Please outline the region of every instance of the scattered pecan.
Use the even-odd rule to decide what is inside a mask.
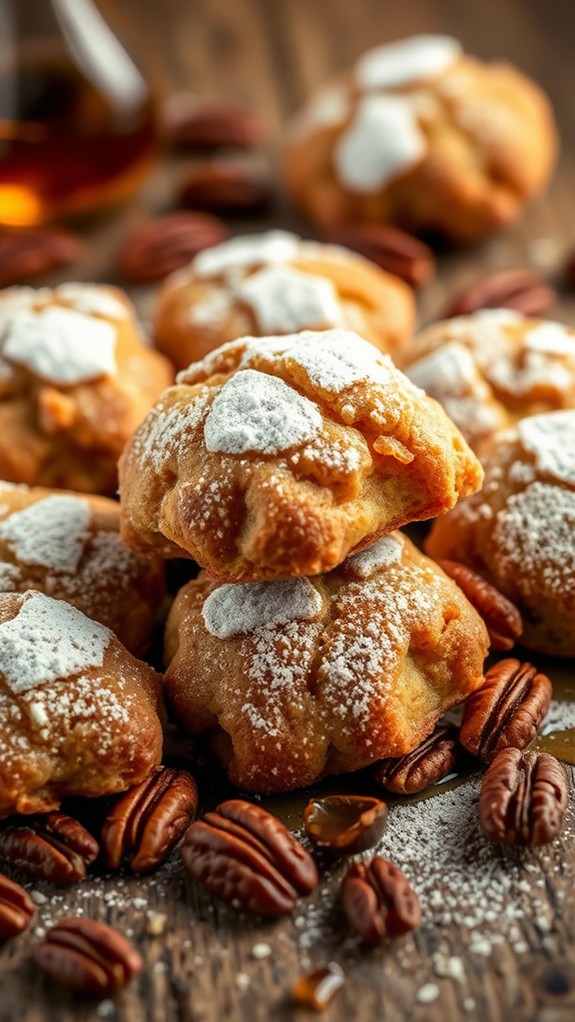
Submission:
[[[447,575],[455,581],[468,600],[483,619],[490,637],[492,648],[500,650],[509,650],[515,645],[524,630],[520,613],[514,604],[483,578],[466,565],[450,560],[439,560],[438,564]]]
[[[345,973],[338,963],[330,962],[325,966],[303,976],[297,981],[292,990],[292,1000],[296,1005],[319,1012],[324,1011],[345,983]]]
[[[332,795],[317,799],[312,799],[305,808],[303,816],[306,834],[317,847],[330,852],[350,854],[360,853],[374,846],[380,839],[384,831],[387,820],[387,806],[384,802],[372,797],[341,795]]]
[[[369,863],[354,863],[346,873],[341,885],[341,902],[351,928],[369,943],[377,943],[385,937],[398,937],[416,928],[420,922],[420,909],[417,897],[409,882],[400,869],[389,861],[380,857],[374,857]]]
[[[275,917],[288,913],[293,909],[298,896],[310,893],[318,883],[317,869],[311,856],[281,822],[263,809],[242,800],[229,800],[191,825],[185,837],[181,852],[184,863],[191,875],[206,886],[211,893],[244,909],[269,917]]]
[[[575,287],[575,250],[569,254],[565,263],[564,275],[566,283],[571,287]]]
[[[110,995],[126,985],[142,968],[142,960],[138,952],[120,933],[103,923],[83,918],[63,918],[49,931],[44,940],[35,947],[33,954],[35,961],[51,978],[71,990],[96,995]]]
[[[229,237],[229,232],[223,221],[204,213],[189,213],[181,212],[159,218],[143,226],[130,237],[121,250],[118,259],[119,272],[126,278],[136,282],[144,282],[160,279],[188,263],[203,249],[219,243]]]
[[[490,840],[512,845],[533,846],[545,844],[554,840],[561,830],[567,806],[567,783],[564,771],[555,757],[546,753],[526,752],[513,748],[507,748],[500,752],[484,775],[479,802],[480,821],[483,831]]]
[[[0,858],[16,866],[32,876],[62,885],[78,882],[86,876],[87,868],[98,856],[99,846],[90,833],[76,820],[60,812],[52,812],[44,815],[13,817],[0,831]]]
[[[191,102],[168,118],[166,133],[170,142],[180,148],[207,151],[223,147],[246,149],[254,148],[265,142],[268,134],[264,123],[260,115],[241,106],[227,103],[212,103],[201,106]]]
[[[31,899],[25,890],[17,884],[0,873],[0,940],[5,940],[21,933],[28,927],[35,913],[35,907]]]
[[[550,680],[529,663],[522,663],[516,659],[505,659],[492,666],[485,676],[484,684],[471,695],[466,702],[459,737],[461,743],[468,751],[488,763],[503,749],[509,747],[520,749],[526,747],[535,736],[540,725],[548,711],[552,693],[552,686]]]
[[[4,233],[0,234],[0,288],[24,282],[39,275],[46,274],[77,259],[81,253],[83,247],[80,239],[68,231],[54,227],[43,227],[24,232]]]
[[[539,274],[528,270],[519,269],[498,272],[482,278],[458,294],[443,312],[443,319],[470,314],[478,310],[488,308],[507,308],[515,310],[524,315],[537,317],[544,314],[555,302],[556,293]]]
[[[185,771],[162,767],[159,771],[119,797],[111,809],[102,828],[101,839],[105,862],[108,867],[116,869],[125,861],[133,872],[140,873],[154,869],[164,861],[183,835],[197,812],[198,798],[197,786],[192,776]]]
[[[441,725],[414,750],[399,758],[388,758],[379,762],[374,775],[375,780],[389,791],[400,794],[411,794],[419,792],[440,781],[456,767],[462,751],[457,738],[457,729],[448,725]]]
[[[381,224],[347,224],[327,233],[327,240],[351,249],[366,257],[386,271],[400,278],[413,287],[419,287],[429,282],[435,272],[435,262],[432,250],[418,239],[396,228]]]
[[[253,168],[236,165],[214,164],[193,169],[183,184],[180,196],[182,204],[198,209],[228,213],[253,213],[265,210],[270,204],[272,193],[269,177]]]

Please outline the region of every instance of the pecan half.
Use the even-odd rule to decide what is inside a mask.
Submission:
[[[429,282],[435,273],[435,262],[432,250],[425,244],[411,235],[391,226],[380,224],[347,224],[331,231],[326,236],[328,241],[351,249],[366,257],[386,271],[401,278],[412,287],[419,287]]]
[[[484,775],[479,802],[480,823],[485,834],[490,840],[511,845],[534,846],[545,844],[554,840],[561,830],[566,812],[568,796],[565,772],[554,757],[547,753],[525,752],[512,747],[501,751]]]
[[[86,877],[87,867],[98,857],[99,845],[90,833],[76,820],[62,813],[53,812],[43,815],[13,817],[0,831],[0,858],[16,866],[32,876],[62,885],[78,882]]]
[[[409,882],[400,869],[389,861],[380,857],[375,857],[368,863],[356,863],[349,868],[341,884],[341,903],[348,921],[353,930],[367,942],[376,943],[386,937],[398,937],[414,929],[419,925],[421,917],[418,899]]]
[[[0,288],[24,282],[39,275],[46,274],[77,259],[81,253],[83,246],[79,238],[68,231],[53,227],[43,227],[20,233],[0,233]]]
[[[556,293],[539,274],[528,270],[518,269],[498,272],[482,278],[458,294],[443,312],[443,319],[470,314],[483,308],[507,308],[515,310],[526,316],[541,316],[555,303]]]
[[[181,852],[184,863],[191,875],[203,884],[213,894],[241,908],[269,917],[276,917],[288,913],[294,908],[297,897],[311,892],[318,883],[317,869],[311,856],[281,822],[263,809],[242,800],[229,800],[191,825],[185,837]]]
[[[438,560],[438,564],[447,575],[455,581],[468,600],[483,619],[490,637],[492,648],[500,650],[510,650],[522,635],[523,627],[521,616],[516,606],[482,577],[466,565],[450,560]]]
[[[116,869],[125,861],[133,872],[140,873],[154,869],[164,861],[183,835],[197,812],[198,796],[197,786],[192,776],[185,771],[164,767],[150,777],[119,797],[110,811],[102,828],[101,839],[105,862],[108,867]]]
[[[531,664],[510,658],[493,665],[485,676],[484,684],[466,700],[459,739],[465,749],[488,763],[503,749],[509,747],[523,749],[534,738],[541,723],[548,711],[552,693],[552,686],[548,676],[538,672]]]
[[[419,792],[438,782],[454,770],[460,758],[462,751],[457,738],[457,729],[448,725],[441,725],[414,750],[399,758],[386,758],[378,764],[374,774],[375,780],[389,791],[400,794],[411,794]]]
[[[317,799],[312,799],[305,808],[303,816],[306,834],[317,847],[329,852],[349,854],[359,853],[373,847],[380,839],[384,831],[387,820],[387,807],[384,802],[372,797],[343,795],[332,795]]]
[[[252,213],[261,211],[269,206],[272,194],[270,182],[267,176],[253,168],[236,165],[216,164],[194,169],[185,180],[180,195],[180,200],[184,205],[204,210],[228,213]]]
[[[71,917],[62,919],[49,931],[44,940],[34,948],[33,957],[37,964],[57,982],[72,990],[90,994],[103,995],[112,994],[127,984],[142,968],[142,959],[134,947],[119,933],[105,924],[88,919]]]
[[[171,143],[177,147],[202,151],[213,150],[222,147],[249,149],[261,145],[267,138],[267,129],[260,115],[244,107],[227,103],[212,103],[200,106],[191,102],[170,116],[166,127],[166,132]]]
[[[222,221],[208,214],[182,212],[161,217],[142,227],[131,236],[120,251],[118,259],[119,272],[126,278],[136,282],[144,282],[160,279],[187,264],[203,249],[217,244],[229,237],[229,231]]]
[[[35,913],[35,906],[28,894],[22,887],[0,874],[0,940],[5,940],[21,933],[28,927]]]
[[[575,287],[575,249],[568,256],[565,263],[564,274],[565,281],[571,288]]]

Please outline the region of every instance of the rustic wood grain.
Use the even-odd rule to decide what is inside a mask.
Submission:
[[[47,884],[34,886],[48,901],[40,907],[37,923],[78,911],[116,925],[135,940],[147,963],[141,977],[113,1001],[90,1002],[53,988],[29,963],[28,954],[35,932],[7,944],[0,952],[0,1022],[92,1022],[104,1018],[133,1022],[270,1022],[306,1017],[289,1005],[289,990],[304,968],[335,960],[344,966],[349,980],[324,1016],[327,1022],[396,1022],[408,1018],[418,1022],[567,1022],[575,1018],[575,829],[572,809],[565,833],[549,851],[518,853],[496,848],[487,854],[473,823],[465,859],[472,884],[475,853],[489,856],[502,874],[518,866],[525,881],[525,917],[517,919],[517,933],[484,955],[471,951],[473,936],[468,926],[428,918],[419,931],[395,944],[366,951],[350,938],[337,905],[337,887],[344,865],[329,866],[318,893],[291,918],[270,925],[235,914],[186,880],[177,857],[152,880],[99,878],[57,896]],[[563,138],[562,162],[548,193],[530,208],[516,227],[489,241],[441,258],[439,275],[419,300],[422,322],[437,315],[449,295],[487,270],[528,265],[556,276],[566,250],[575,244],[575,140],[572,111],[575,92],[575,64],[572,59],[575,9],[564,0],[486,0],[476,4],[458,0],[230,0],[122,0],[123,18],[134,21],[162,87],[171,92],[190,90],[202,97],[232,98],[260,109],[278,139],[283,121],[313,87],[376,42],[419,31],[447,31],[460,37],[468,50],[486,58],[507,57],[538,79],[553,98]],[[74,274],[80,279],[114,279],[114,254],[126,230],[172,205],[174,185],[187,165],[186,159],[163,165],[136,201],[87,228],[88,251]],[[311,232],[280,198],[273,216],[249,227],[279,224]],[[562,290],[554,316],[575,324],[575,298]],[[165,934],[153,937],[147,933],[149,909],[167,914]],[[453,956],[462,962],[461,976],[441,976],[438,963]],[[132,292],[144,317],[149,314],[154,291],[137,288]],[[425,1004],[417,995],[427,983],[438,986],[437,999]],[[319,919],[322,925],[308,948],[300,946]],[[293,801],[279,799],[273,804],[283,812],[295,810]],[[254,946],[268,945],[268,957],[253,957]],[[449,889],[446,877],[438,882],[438,901]],[[537,890],[537,913],[531,895]]]

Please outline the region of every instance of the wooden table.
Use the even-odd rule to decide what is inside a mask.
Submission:
[[[346,986],[323,1016],[326,1022],[424,1020],[459,1022],[567,1022],[575,1018],[575,912],[575,832],[572,809],[564,835],[548,851],[522,854],[487,846],[478,832],[475,813],[476,785],[473,781],[418,805],[392,807],[389,834],[382,847],[403,865],[424,898],[424,922],[416,934],[368,952],[349,936],[337,905],[337,889],[344,865],[327,865],[320,890],[290,917],[272,925],[244,917],[215,902],[185,879],[177,857],[151,880],[100,878],[55,894],[47,885],[37,884],[38,928],[63,914],[79,912],[109,921],[131,935],[146,958],[146,970],[116,1001],[88,1002],[51,987],[28,962],[28,950],[35,933],[7,944],[0,953],[0,1022],[91,1022],[100,1019],[161,1022],[266,1022],[306,1016],[290,1006],[289,991],[301,972],[334,959],[348,973]],[[164,85],[169,91],[192,90],[201,96],[237,99],[263,111],[276,131],[311,88],[376,42],[419,31],[447,31],[460,37],[467,49],[485,58],[508,57],[541,82],[553,98],[563,138],[562,161],[550,190],[513,229],[481,245],[442,258],[437,279],[420,298],[422,320],[434,317],[449,294],[487,269],[528,266],[554,275],[575,238],[573,98],[575,94],[573,47],[575,9],[561,0],[484,0],[480,3],[446,0],[256,0],[122,0],[125,16],[133,15]],[[120,213],[91,227],[89,252],[74,274],[79,279],[112,279],[112,256],[122,234],[150,214],[170,207],[174,181],[182,172],[182,163],[162,167],[141,197]],[[274,224],[308,230],[280,199],[273,216],[249,228]],[[554,316],[575,323],[575,296],[562,292]],[[165,933],[151,936],[149,911],[165,914]],[[133,291],[145,317],[154,298],[150,291]],[[273,802],[281,812],[294,813],[303,799]],[[362,777],[352,780],[353,791],[367,791],[370,783]]]

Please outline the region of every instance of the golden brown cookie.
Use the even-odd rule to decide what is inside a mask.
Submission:
[[[113,495],[117,485],[117,460],[126,441],[160,393],[172,380],[171,366],[165,358],[147,347],[141,335],[133,307],[122,291],[106,286],[70,282],[53,289],[11,288],[0,293],[0,477],[14,482]]]
[[[525,201],[543,189],[553,167],[557,149],[557,136],[550,104],[540,88],[510,64],[482,62],[463,53],[457,40],[447,36],[425,35],[407,38],[369,50],[349,71],[315,93],[293,123],[285,153],[285,180],[295,202],[315,221],[327,227],[348,222],[387,222],[415,231],[434,230],[461,242],[496,230],[517,217]]]
[[[326,575],[253,584],[220,585],[204,573],[180,590],[169,616],[165,639],[167,696],[181,725],[193,733],[206,733],[234,783],[248,791],[280,791],[307,785],[323,776],[357,770],[386,756],[399,756],[413,749],[430,733],[441,714],[479,686],[489,641],[482,621],[455,584],[402,534],[396,532],[376,542]]]
[[[129,654],[110,630],[63,602],[32,591],[24,594],[0,593],[0,814],[44,812],[57,808],[63,798],[71,796],[99,796],[122,791],[144,779],[161,762],[162,732],[160,719],[161,681],[155,671]]]
[[[181,370],[223,343],[247,334],[258,336],[290,334],[303,329],[319,330],[339,326],[354,330],[381,350],[395,356],[406,346],[415,322],[415,303],[411,289],[401,280],[360,256],[342,247],[305,241],[286,231],[274,230],[265,234],[238,237],[202,251],[187,268],[170,276],[161,289],[155,316],[154,339],[157,347]]]
[[[431,517],[453,506],[460,497],[477,489],[483,479],[480,465],[440,406],[414,387],[394,366],[391,359],[350,331],[336,330],[319,333],[308,332],[280,338],[243,338],[221,347],[179,375],[177,385],[166,392],[127,445],[120,463],[123,539],[136,550],[160,552],[164,557],[189,556],[222,581],[250,581],[321,573],[341,563],[348,554],[406,522]]]
[[[486,475],[483,489],[462,503],[449,514],[437,519],[426,544],[426,551],[433,557],[462,561],[483,575],[516,604],[523,616],[524,628],[521,642],[530,648],[555,655],[575,657],[575,411],[562,411],[522,419],[517,426],[499,436],[485,463]]]
[[[481,456],[487,452],[497,431],[515,424],[524,416],[575,407],[575,331],[557,322],[527,318],[514,311],[505,309],[485,309],[473,314],[436,323],[420,333],[414,340],[403,360],[403,368],[407,375],[430,396],[439,401],[459,428],[472,448]]]
[[[0,592],[23,592],[34,589],[71,604],[91,618],[109,627],[130,652],[140,656],[149,646],[154,626],[165,606],[166,593],[165,566],[158,557],[137,554],[123,543],[119,534],[120,509],[118,503],[105,498],[10,484],[0,481]]]

